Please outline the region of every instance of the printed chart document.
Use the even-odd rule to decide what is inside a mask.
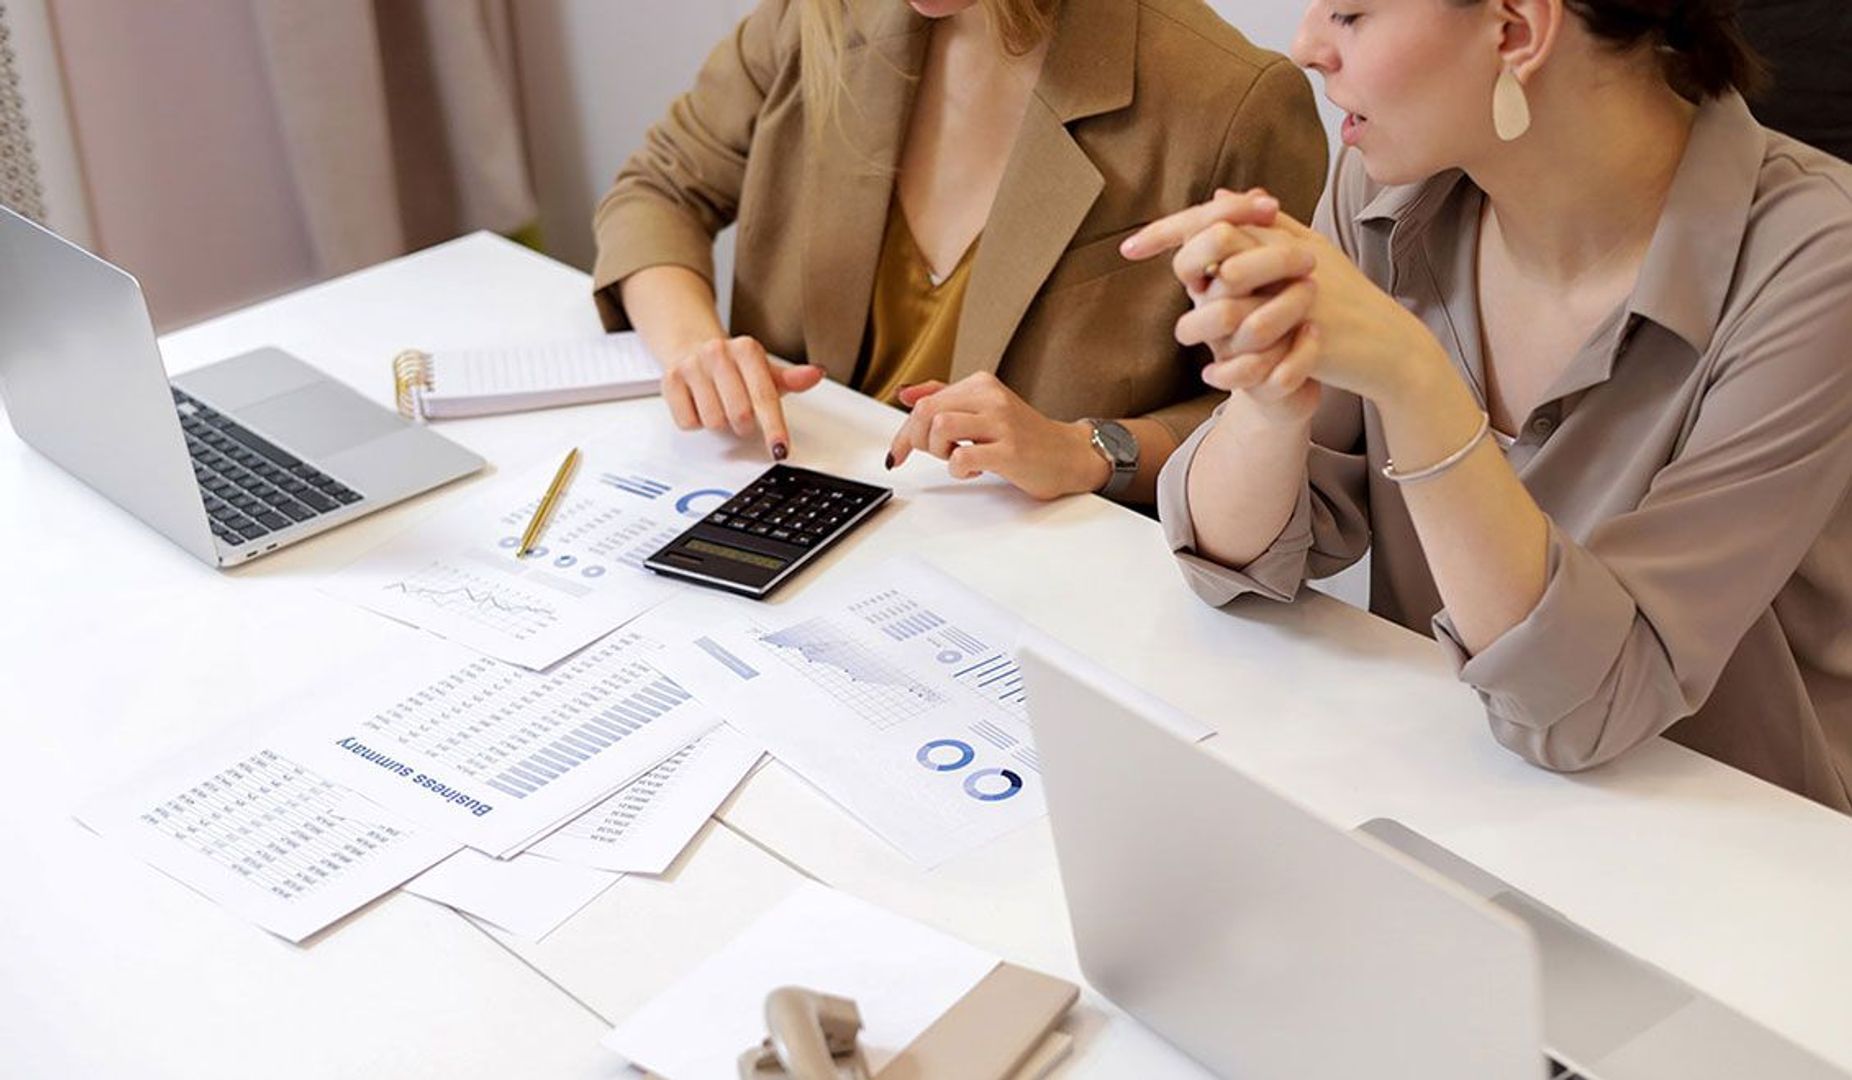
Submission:
[[[686,641],[661,659],[664,669],[725,719],[916,861],[929,867],[1045,814],[1039,762],[1031,742],[1022,677],[1011,651],[1021,628],[1015,619],[921,562],[898,559],[803,605],[758,609],[702,597],[686,597],[657,609],[638,624],[668,640]]]
[[[608,1034],[603,1044],[633,1064],[679,1080],[738,1080],[737,1057],[766,1036],[765,997],[775,988],[793,985],[855,999],[864,1025],[860,1037],[871,1073],[878,1071],[995,968],[997,958],[946,934],[808,881],[751,928]]]
[[[753,464],[642,459],[607,440],[589,446],[537,549],[517,558],[521,537],[558,467],[556,460],[533,472],[497,480],[479,497],[393,539],[334,576],[324,587],[329,593],[511,663],[538,670],[551,665],[670,596],[677,586],[643,568],[642,561],[726,499],[761,470]]]
[[[203,742],[86,805],[75,815],[82,823],[225,908],[290,941],[298,943],[455,852],[458,844],[412,826],[404,818],[337,786],[269,745],[269,740],[247,728],[233,728]]]
[[[689,841],[763,755],[759,745],[723,723],[577,819],[530,847],[531,854],[605,870],[659,875],[665,872]]]
[[[620,880],[623,875],[524,854],[502,861],[466,848],[402,886],[403,890],[472,915],[529,941],[539,941]]]
[[[714,727],[719,720],[654,665],[663,644],[628,629],[615,632],[545,673],[530,672],[427,638],[397,658],[388,678],[352,679],[297,707],[287,724],[290,752],[306,765],[444,836],[494,856],[511,856],[649,770]]]

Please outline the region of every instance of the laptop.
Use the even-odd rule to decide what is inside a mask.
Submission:
[[[1176,736],[1176,711],[1051,643],[1025,648],[1022,662],[1057,854],[1082,970],[1095,989],[1212,1071],[1245,1080],[1344,1078],[1670,1080],[1743,1077],[1821,1080],[1847,1075],[1660,970],[1631,957],[1411,830],[1384,818],[1352,831],[1334,827],[1225,761]]]
[[[4,207],[0,207],[0,400],[15,431],[30,446],[199,559],[221,568],[248,561],[483,468],[484,459],[368,400],[283,350],[266,348],[217,362],[168,380],[140,285],[131,275]]]

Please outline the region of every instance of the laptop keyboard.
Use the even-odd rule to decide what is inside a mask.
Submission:
[[[361,500],[363,496],[175,388],[172,392],[213,534],[228,544],[243,544]]]

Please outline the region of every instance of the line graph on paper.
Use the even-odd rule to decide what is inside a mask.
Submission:
[[[435,562],[415,574],[386,584],[382,590],[393,595],[397,602],[411,608],[442,611],[455,618],[495,631],[522,642],[553,627],[559,620],[558,611],[541,596],[511,585],[508,581],[489,578],[452,565]]]
[[[885,659],[826,617],[816,617],[760,638],[775,656],[869,722],[877,730],[885,730],[918,718],[944,702],[943,696]]]

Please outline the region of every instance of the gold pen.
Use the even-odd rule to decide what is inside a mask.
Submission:
[[[524,557],[530,553],[546,526],[580,458],[580,450],[575,447],[568,454],[560,466],[523,534],[517,557]]]

